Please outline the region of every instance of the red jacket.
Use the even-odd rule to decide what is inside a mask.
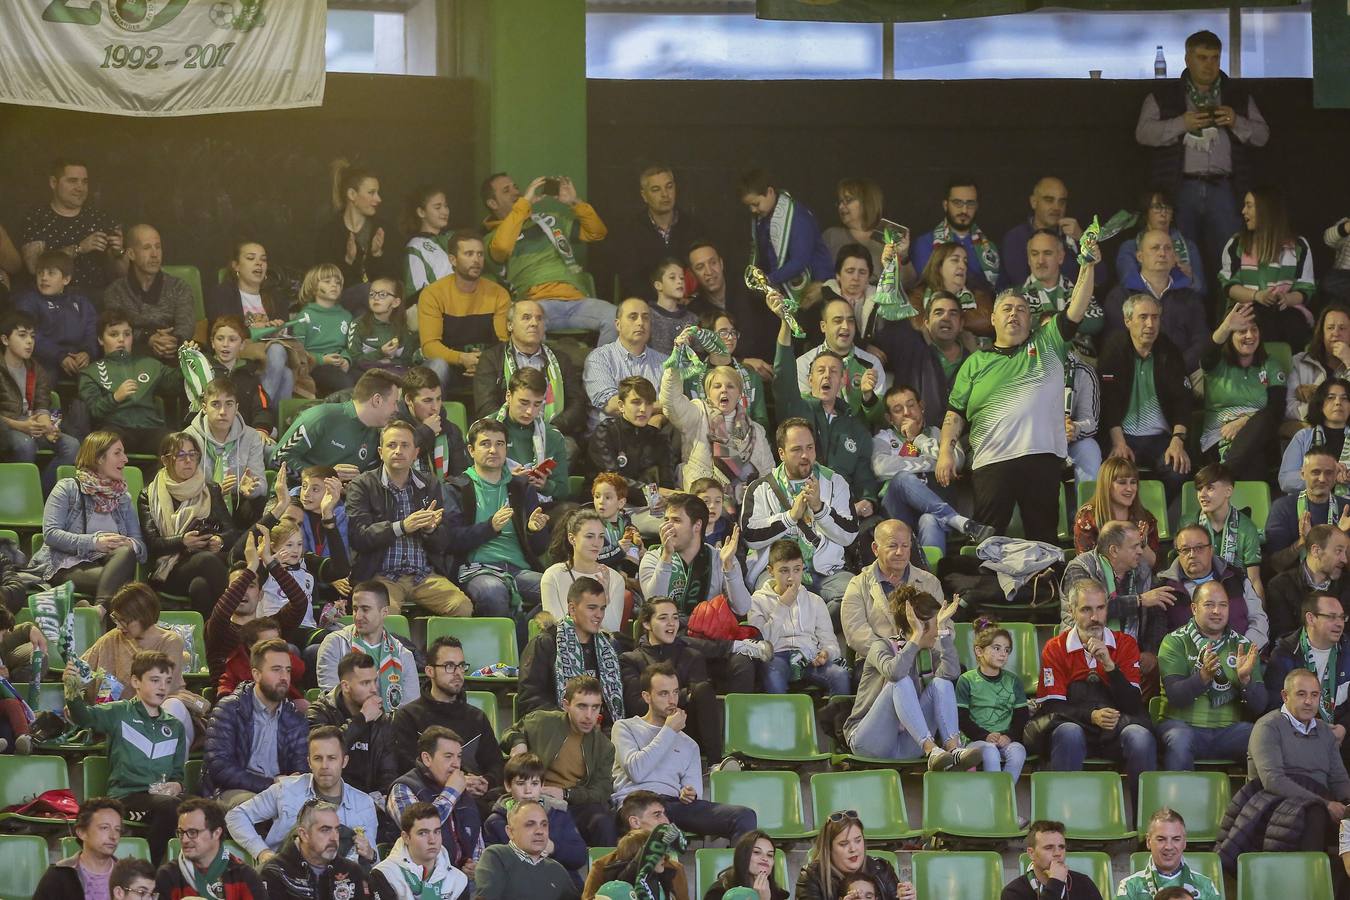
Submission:
[[[223,900],[264,900],[268,895],[259,873],[233,856],[222,877]],[[181,871],[177,860],[164,863],[158,870],[155,885],[160,900],[179,900],[183,898],[200,896],[194,885],[188,884]]]
[[[232,693],[240,683],[253,680],[248,649],[240,645],[236,646],[227,658],[224,670],[217,683],[217,697],[224,697]],[[305,673],[306,667],[300,656],[292,652],[290,656],[292,665],[291,683],[287,698],[294,700],[303,698],[304,694],[297,687]]]

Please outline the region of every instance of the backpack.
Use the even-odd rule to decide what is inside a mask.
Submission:
[[[37,795],[31,800],[24,803],[12,805],[5,808],[4,812],[32,818],[48,819],[55,821],[75,821],[79,812],[79,805],[72,791],[68,788],[47,790]]]
[[[720,594],[710,600],[703,601],[696,605],[689,617],[687,631],[690,636],[713,640],[749,640],[761,638],[759,630],[753,627],[739,623],[735,614],[730,608],[725,594]]]

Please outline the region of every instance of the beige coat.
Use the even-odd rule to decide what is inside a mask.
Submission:
[[[681,482],[684,489],[688,490],[691,484],[701,478],[711,477],[726,486],[727,478],[714,463],[708,432],[708,411],[702,400],[692,400],[683,393],[683,379],[675,368],[666,368],[662,377],[659,399],[666,415],[681,434],[683,461]],[[767,474],[775,467],[773,453],[763,426],[751,419],[750,425],[754,435],[750,461],[761,477]],[[745,481],[745,485],[752,481],[753,476]]]
[[[896,624],[887,609],[887,599],[879,583],[875,562],[852,578],[847,587],[840,607],[840,618],[845,641],[859,659],[865,657],[874,640],[892,637],[897,633]],[[936,576],[911,564],[904,583],[914,585],[930,594],[940,602],[946,603],[941,584]]]

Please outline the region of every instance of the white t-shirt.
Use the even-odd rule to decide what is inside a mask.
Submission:
[[[1319,681],[1323,681],[1329,664],[1330,648],[1324,650],[1320,650],[1310,647],[1309,649],[1315,665],[1317,674]]]

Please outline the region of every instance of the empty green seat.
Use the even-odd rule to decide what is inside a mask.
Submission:
[[[0,809],[26,803],[45,791],[71,788],[65,760],[58,756],[32,756],[0,755]],[[0,811],[0,825],[23,823],[35,830],[67,832],[67,823],[62,820],[47,819]]]
[[[1146,834],[1149,819],[1159,808],[1168,807],[1179,813],[1185,821],[1188,841],[1195,843],[1210,843],[1216,841],[1220,824],[1231,797],[1231,784],[1226,773],[1215,771],[1155,771],[1142,773],[1139,780],[1137,810],[1137,831],[1142,836]]]
[[[197,267],[192,265],[162,265],[163,274],[181,279],[187,283],[194,300],[194,306],[197,322],[206,318],[201,274]]]
[[[185,670],[184,675],[209,676],[209,671],[204,640],[204,621],[200,613],[195,610],[161,610],[159,622],[161,626],[176,625],[187,625],[192,627],[193,645],[192,651],[196,662],[196,670]]]
[[[795,773],[784,771],[722,771],[711,774],[709,798],[712,802],[745,806],[754,810],[758,818],[758,827],[777,840],[804,840],[813,837],[817,830],[806,825],[799,779]]]
[[[1208,877],[1216,885],[1222,897],[1224,886],[1224,879],[1221,860],[1216,852],[1185,852],[1183,859],[1186,865],[1195,871]],[[1149,864],[1150,854],[1147,850],[1131,853],[1129,860],[1131,873],[1141,871]]]
[[[734,847],[723,848],[700,848],[695,851],[695,867],[696,899],[704,897],[722,871],[733,864]],[[791,892],[795,883],[795,878],[789,882],[786,854],[778,848],[775,852],[774,878],[782,889]]]
[[[1120,774],[1113,771],[1093,772],[1036,772],[1031,775],[1032,820],[1046,819],[1065,823],[1067,839],[1099,842],[1132,839],[1137,833],[1128,827],[1123,786]]]
[[[1000,895],[1004,882],[1002,861],[998,853],[990,851],[919,851],[912,855],[913,881],[916,885],[918,900],[993,900]]]
[[[1040,668],[1040,646],[1035,625],[1027,622],[1000,622],[999,627],[1007,629],[1013,637],[1012,648],[1006,666],[1007,671],[1016,674],[1022,682],[1023,688],[1029,697],[1034,696],[1038,688]],[[954,637],[959,659],[965,669],[974,669],[977,665],[974,652],[974,632],[972,623],[955,623]]]
[[[464,403],[459,401],[445,401],[443,406],[446,417],[448,421],[458,426],[466,438],[468,429],[467,409]]]
[[[116,858],[135,858],[150,861],[148,843],[145,838],[132,836],[121,836],[115,852]],[[60,844],[60,858],[66,858],[78,854],[81,848],[77,838],[68,836],[61,839]]]
[[[494,731],[499,733],[500,726],[498,720],[498,704],[496,695],[489,691],[465,691],[465,699],[467,703],[483,712]]]
[[[1333,894],[1332,879],[1329,860],[1325,854],[1316,852],[1261,852],[1240,854],[1237,864],[1237,900],[1266,900],[1283,897],[1311,900],[1315,898],[1331,898]]]
[[[922,831],[910,827],[899,776],[894,769],[873,769],[847,772],[825,772],[812,775],[810,781],[812,807],[817,823],[822,822],[830,813],[851,809],[859,813],[868,841],[895,841],[918,836]]]
[[[44,504],[43,492],[38,467],[33,463],[0,462],[0,526],[15,529],[41,529]]]
[[[1092,851],[1070,851],[1065,854],[1065,862],[1070,871],[1084,874],[1093,881],[1102,897],[1106,898],[1114,896],[1115,886],[1112,882],[1111,858],[1107,853]],[[1028,853],[1022,853],[1019,859],[1020,872],[1025,872],[1030,863],[1030,859]]]
[[[733,693],[725,695],[725,753],[752,760],[776,763],[795,763],[825,761],[830,755],[819,752],[815,716],[811,698],[804,694],[744,694]]]
[[[441,636],[453,635],[461,641],[469,673],[498,663],[519,666],[519,656],[516,641],[516,625],[512,619],[503,617],[445,617],[436,616],[428,618],[426,639],[428,647]],[[516,679],[500,677],[481,677],[470,674],[465,678],[469,683],[486,684],[513,684]]]
[[[5,834],[0,836],[0,900],[27,900],[34,896],[37,885],[49,864],[49,858],[45,839],[37,835],[17,835]]]
[[[1005,772],[926,772],[923,783],[923,831],[928,835],[1000,841],[1025,835],[1026,829],[1019,825],[1012,776]]]

